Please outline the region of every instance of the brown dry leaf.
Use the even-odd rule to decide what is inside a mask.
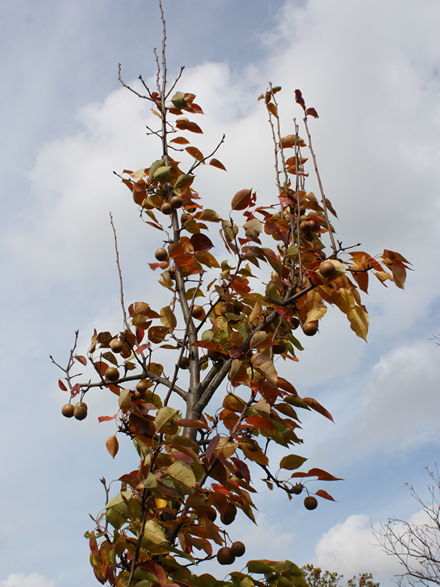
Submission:
[[[106,447],[110,455],[111,455],[114,459],[119,449],[119,443],[117,437],[114,435],[108,438],[106,442]]]

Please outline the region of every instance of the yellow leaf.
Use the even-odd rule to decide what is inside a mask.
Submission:
[[[316,321],[320,319],[324,316],[327,311],[327,309],[323,302],[321,297],[317,290],[313,290],[308,293],[305,305],[305,309],[307,313],[306,322]]]
[[[368,332],[369,322],[369,318],[365,306],[361,305],[356,305],[350,309],[347,315],[349,319],[352,330],[360,337],[366,340]]]
[[[173,312],[169,306],[166,306],[160,310],[160,319],[163,325],[168,328],[173,329],[177,326],[177,322],[176,318]]]
[[[248,319],[248,323],[251,325],[258,324],[260,320],[261,314],[261,305],[257,302],[256,302],[250,314]]]
[[[144,535],[146,539],[155,544],[160,544],[166,542],[166,538],[161,526],[155,521],[155,520],[151,519],[146,522],[144,530]]]
[[[160,431],[165,425],[171,421],[176,418],[179,412],[176,410],[167,406],[160,409],[157,413],[154,423],[157,431]]]
[[[266,332],[262,331],[258,331],[253,334],[253,335],[250,342],[250,348],[259,348],[263,346],[266,341],[268,341],[269,337],[269,336]]]

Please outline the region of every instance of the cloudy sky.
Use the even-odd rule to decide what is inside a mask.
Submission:
[[[440,350],[431,339],[440,329],[439,217],[440,159],[440,52],[438,41],[440,6],[436,0],[349,0],[167,0],[170,70],[188,67],[179,89],[196,93],[205,112],[203,145],[214,145],[224,131],[228,137],[220,156],[230,173],[202,173],[198,185],[208,202],[225,211],[235,191],[252,185],[263,200],[273,195],[271,148],[265,113],[256,99],[270,81],[283,86],[286,130],[291,118],[291,91],[299,87],[321,115],[312,128],[325,188],[339,212],[338,235],[347,245],[361,241],[363,249],[375,255],[385,248],[401,252],[414,266],[405,291],[374,284],[366,302],[373,320],[367,344],[355,338],[344,319],[332,312],[322,322],[320,335],[306,342],[300,362],[284,372],[304,394],[316,397],[334,414],[335,425],[315,416],[304,419],[304,454],[314,463],[345,479],[330,488],[337,503],[322,503],[314,513],[263,490],[258,500],[260,527],[256,530],[245,523],[236,531],[248,544],[249,558],[291,559],[299,563],[313,562],[347,575],[369,569],[388,586],[398,567],[375,546],[371,528],[391,516],[416,517],[418,508],[403,484],[409,480],[423,495],[427,481],[424,467],[438,460]],[[114,412],[109,399],[97,393],[90,401],[90,417],[81,423],[64,420],[58,412],[66,399],[56,385],[58,374],[48,360],[49,353],[65,361],[76,329],[80,329],[84,347],[93,328],[119,328],[118,294],[108,210],[112,210],[118,229],[128,300],[142,300],[158,295],[146,268],[158,239],[142,227],[126,187],[121,186],[111,171],[145,167],[158,156],[158,145],[144,133],[151,116],[144,104],[117,84],[116,64],[121,61],[127,81],[154,75],[151,49],[160,42],[156,1],[152,0],[76,0],[5,0],[0,3],[2,80],[1,105],[2,258],[3,394],[1,453],[0,587],[70,587],[93,585],[84,533],[92,525],[87,512],[96,513],[104,504],[99,477],[115,478],[130,467],[134,458],[127,446],[113,463],[103,446],[114,425],[97,423],[97,416]]]

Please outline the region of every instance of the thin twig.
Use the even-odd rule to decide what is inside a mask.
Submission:
[[[110,222],[112,229],[114,238],[114,242],[116,262],[119,280],[120,292],[120,301],[123,317],[123,322],[126,330],[130,331],[130,326],[128,322],[127,317],[125,306],[124,297],[124,290],[122,272],[121,268],[117,236],[115,225],[113,219],[112,213],[109,211]]]
[[[328,214],[326,201],[326,197],[324,192],[322,183],[317,164],[317,161],[315,153],[313,149],[311,135],[309,131],[307,120],[307,116],[305,116],[303,120],[308,138],[308,146],[313,160],[314,168],[318,183],[320,191],[321,198],[321,202],[323,206],[325,216],[330,238],[332,248],[335,255],[337,254],[337,248]]]
[[[201,160],[197,160],[191,167],[188,172],[188,174],[190,174],[200,165],[204,163],[204,162],[215,154],[225,140],[225,134],[223,134],[221,139],[213,151],[208,155],[202,159]]]
[[[151,100],[151,97],[141,94],[135,90],[130,86],[123,81],[122,76],[122,66],[119,62],[118,67],[118,79],[121,85],[133,93],[138,97],[142,99]]]

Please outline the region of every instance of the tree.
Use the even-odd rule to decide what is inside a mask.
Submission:
[[[405,520],[391,518],[376,531],[375,535],[383,549],[388,554],[397,558],[404,571],[397,580],[400,585],[440,585],[440,475],[437,465],[434,470],[426,469],[432,482],[429,486],[430,502],[421,498],[412,485],[407,485],[411,495],[422,508],[422,514],[421,519]]]
[[[129,436],[139,456],[138,468],[119,477],[120,489],[114,496],[103,478],[106,500],[104,511],[95,518],[96,527],[88,533],[93,571],[98,582],[121,587],[255,585],[306,585],[301,569],[290,561],[248,561],[247,572],[231,572],[228,580],[220,581],[208,574],[197,574],[203,562],[216,557],[220,564],[228,565],[245,553],[245,545],[231,537],[226,530],[240,511],[254,522],[253,477],[259,471],[270,490],[282,490],[289,499],[301,499],[308,511],[318,507],[318,498],[333,501],[333,497],[314,483],[339,479],[319,467],[299,470],[307,459],[289,449],[302,443],[298,434],[300,410],[313,410],[332,420],[330,412],[313,398],[301,396],[291,382],[278,375],[276,361],[296,361],[303,336],[314,336],[330,304],[346,315],[353,331],[365,340],[369,319],[359,291],[367,292],[370,272],[382,283],[389,279],[403,289],[408,263],[400,254],[386,249],[378,259],[336,240],[330,217],[337,215],[323,188],[310,135],[310,118],[319,118],[315,109],[307,106],[300,90],[295,90],[294,99],[303,115],[304,139],[295,118],[290,134],[282,134],[276,97],[281,88],[271,85],[260,97],[267,111],[275,158],[275,203],[258,206],[255,191],[243,187],[232,198],[230,215],[223,219],[215,210],[206,208],[195,189],[196,171],[202,165],[210,165],[215,173],[226,172],[224,164],[215,157],[225,137],[206,155],[188,138],[204,132],[192,116],[204,113],[192,93],[176,90],[184,69],[168,84],[166,54],[166,21],[159,1],[163,31],[162,51],[156,54],[157,87],[153,89],[140,77],[141,90],[126,85],[119,68],[119,79],[124,87],[152,106],[161,126],[147,129],[161,144],[161,156],[138,171],[125,170],[118,176],[128,188],[145,224],[158,232],[158,247],[149,268],[160,273],[159,283],[170,297],[163,307],[155,309],[154,300],[132,302],[126,311],[117,237],[111,216],[119,276],[123,327],[120,332],[94,332],[87,355],[77,353],[78,332],[66,366],[58,386],[70,394],[70,401],[62,409],[64,416],[82,420],[87,417],[86,395],[96,389],[107,389],[117,397],[119,409],[116,415],[100,417],[100,421],[115,420],[118,432],[107,439],[107,450],[115,458],[121,436]],[[320,198],[305,190],[307,150],[320,187]],[[276,443],[287,452],[276,466],[270,461],[267,448]],[[96,381],[77,382],[79,366],[94,369]],[[168,352],[170,359],[160,364],[157,350]],[[218,244],[209,227],[220,225]]]
[[[302,568],[306,582],[311,587],[339,587],[344,576],[339,573],[321,569],[310,564],[303,566]],[[380,583],[374,581],[371,573],[361,573],[353,577],[346,582],[347,587],[379,587]]]

